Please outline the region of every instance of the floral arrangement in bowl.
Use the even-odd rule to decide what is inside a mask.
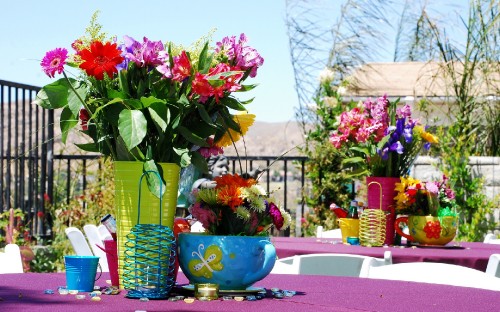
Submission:
[[[121,41],[102,32],[95,13],[85,35],[72,42],[73,54],[65,48],[57,48],[46,53],[41,63],[42,70],[51,78],[60,73],[64,77],[41,88],[34,102],[44,108],[61,110],[60,121],[62,141],[66,142],[69,131],[75,129],[86,138],[86,143],[76,145],[83,150],[99,153],[114,160],[139,161],[144,162],[144,171],[159,171],[159,162],[176,163],[182,168],[193,164],[203,172],[207,172],[207,163],[199,151],[227,146],[239,138],[253,122],[255,116],[247,113],[245,106],[252,100],[242,101],[234,96],[234,92],[246,92],[256,86],[243,84],[247,78],[256,76],[258,68],[263,64],[263,59],[257,51],[247,44],[247,37],[243,34],[224,38],[213,46],[208,38],[202,38],[189,48],[170,42],[154,41],[145,37],[140,41],[125,35]],[[77,69],[73,77],[67,73],[67,67]],[[246,126],[242,127],[239,121],[245,119]]]
[[[417,179],[410,177],[401,177],[401,182],[396,184],[397,196],[394,198],[396,202],[396,213],[420,216],[435,216],[439,217],[446,216],[457,216],[456,209],[455,194],[449,184],[449,179],[443,174],[442,180],[438,181],[423,182]]]
[[[424,126],[417,119],[413,119],[411,108],[408,104],[398,107],[399,99],[393,102],[389,102],[389,98],[385,95],[374,100],[368,99],[351,110],[342,113],[339,118],[337,129],[333,131],[329,141],[336,147],[345,153],[344,165],[350,169],[350,176],[357,177],[369,175],[379,177],[399,177],[407,174],[410,167],[423,147],[429,149],[431,143],[438,143],[438,138],[426,131]]]
[[[237,174],[225,174],[225,175],[213,178],[216,183],[215,188],[204,188],[193,191],[195,199],[194,203],[189,209],[193,217],[201,222],[207,234],[218,235],[241,235],[245,236],[264,235],[268,235],[268,231],[273,225],[279,230],[284,230],[290,225],[291,217],[285,210],[277,205],[274,199],[269,196],[262,187],[258,185],[256,180],[251,178],[246,179]]]

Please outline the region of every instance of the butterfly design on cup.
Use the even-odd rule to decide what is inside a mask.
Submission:
[[[195,276],[199,277],[212,278],[213,272],[222,270],[224,266],[221,262],[222,258],[222,252],[220,248],[216,245],[211,245],[207,247],[205,252],[203,253],[205,247],[202,243],[198,247],[198,251],[193,251],[192,254],[193,256],[198,257],[198,259],[194,259],[189,262],[188,267],[190,272]]]

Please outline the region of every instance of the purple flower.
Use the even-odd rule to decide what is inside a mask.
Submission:
[[[411,112],[411,107],[409,104],[405,104],[402,108],[398,108],[396,111],[396,114],[398,118],[407,118],[411,117],[412,111]]]
[[[263,65],[264,60],[258,52],[253,48],[249,46],[245,46],[247,39],[246,35],[242,33],[240,37],[238,42],[236,42],[236,36],[224,37],[221,41],[216,43],[215,53],[223,52],[229,61],[232,65],[244,70],[250,69],[250,77],[255,77],[257,72],[258,67]]]
[[[279,231],[283,226],[284,222],[284,219],[279,208],[273,203],[269,203],[269,213],[273,221],[273,223]]]
[[[159,66],[164,63],[164,55],[159,53],[164,51],[164,47],[161,41],[151,41],[146,37],[143,38],[143,44],[128,36],[124,36],[124,44],[122,47],[123,55],[125,58],[125,65],[128,65],[128,62],[131,61],[135,62],[139,67],[146,67],[149,69],[153,67]]]
[[[47,52],[41,62],[42,69],[49,77],[54,78],[55,73],[61,74],[63,72],[67,57],[68,51],[64,48],[57,48]]]

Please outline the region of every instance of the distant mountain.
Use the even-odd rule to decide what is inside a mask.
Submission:
[[[249,156],[278,156],[288,151],[287,156],[299,156],[300,154],[296,147],[304,145],[304,138],[302,130],[299,124],[296,121],[271,123],[267,122],[260,122],[256,121],[250,128],[243,140],[237,141],[236,146],[241,157],[245,154],[244,146],[246,146],[246,154]],[[225,154],[229,156],[234,156],[236,155],[234,147],[227,147],[225,150]]]

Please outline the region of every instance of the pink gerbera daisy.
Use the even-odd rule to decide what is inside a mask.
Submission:
[[[47,52],[43,59],[42,58],[41,65],[43,70],[49,77],[54,78],[55,73],[61,74],[63,72],[64,66],[66,62],[68,51],[64,48],[57,48]]]

